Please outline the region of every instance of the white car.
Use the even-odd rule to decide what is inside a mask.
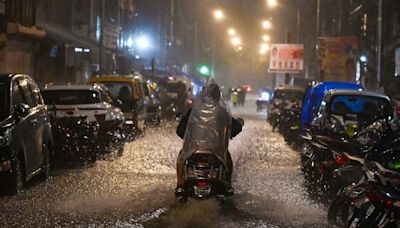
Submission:
[[[99,123],[100,127],[100,132],[105,132],[112,131],[122,126],[124,119],[121,109],[117,107],[114,101],[111,97],[106,87],[98,84],[88,85],[77,85],[67,84],[65,85],[53,85],[47,86],[42,92],[45,102],[48,106],[49,112],[54,118],[86,116],[86,121]]]

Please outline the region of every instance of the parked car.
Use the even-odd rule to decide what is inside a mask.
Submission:
[[[45,180],[50,174],[50,170],[53,153],[53,140],[51,126],[47,109],[43,101],[39,88],[32,78],[26,75],[18,74],[0,74],[0,171],[1,177],[0,184],[4,187],[9,188],[14,192],[18,192],[24,188],[26,182],[35,176],[41,174]]]
[[[316,112],[317,117],[314,118],[311,124],[312,130],[321,131],[325,134],[332,125],[336,127],[331,129],[334,131],[343,131],[351,136],[359,129],[361,129],[380,119],[386,119],[391,120],[393,117],[393,108],[390,99],[385,95],[377,93],[365,91],[337,90],[330,90],[324,97],[319,108]],[[339,127],[342,129],[335,129]]]
[[[147,107],[146,105],[147,117],[147,123],[159,124],[161,121],[161,109],[162,111],[160,100],[157,93],[156,94],[156,89],[154,85],[150,83],[144,81],[143,85],[145,96]]]
[[[117,103],[111,97],[106,87],[98,84],[88,85],[75,85],[67,84],[65,85],[53,85],[47,86],[43,92],[45,102],[49,107],[50,112],[56,121],[57,120],[67,117],[86,117],[84,121],[91,125],[98,124],[98,142],[102,145],[104,150],[112,144],[112,146],[117,146],[121,151],[123,148],[123,144],[122,125],[124,120],[124,116],[120,108],[116,107]]]
[[[265,87],[267,88],[263,88],[259,89],[258,96],[256,102],[257,108],[257,112],[261,111],[265,108],[269,106],[268,105],[271,99],[273,91],[272,90],[272,89]]]
[[[300,132],[303,137],[308,138],[307,133],[309,130],[312,121],[316,116],[322,101],[327,93],[332,89],[349,90],[361,91],[364,90],[362,86],[358,84],[345,82],[322,82],[309,87],[306,91],[303,100],[301,110],[301,128]]]
[[[124,127],[124,132],[129,134],[136,133],[140,133],[144,131],[146,124],[147,115],[146,110],[146,105],[145,94],[142,82],[139,77],[128,75],[112,75],[108,76],[106,75],[104,76],[94,77],[88,81],[91,83],[100,83],[106,86],[113,97],[121,102],[120,107],[123,113],[125,118]]]

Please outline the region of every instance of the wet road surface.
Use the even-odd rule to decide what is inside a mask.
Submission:
[[[245,108],[234,108],[233,112],[245,119],[244,131],[231,142],[230,149],[234,163],[234,179],[235,195],[221,205],[214,200],[200,201],[189,201],[184,207],[177,203],[173,194],[176,180],[175,163],[182,142],[175,134],[176,122],[164,122],[161,127],[148,129],[144,136],[125,145],[125,153],[121,156],[112,154],[103,160],[99,160],[94,165],[57,170],[54,176],[45,182],[33,181],[23,193],[13,196],[0,196],[0,227],[172,227],[327,227],[325,207],[309,200],[303,186],[303,178],[300,173],[298,153],[287,146],[279,134],[272,132],[263,115],[253,113],[255,106],[253,102],[249,102]]]

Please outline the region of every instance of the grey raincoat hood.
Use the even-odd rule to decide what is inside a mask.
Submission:
[[[186,160],[195,152],[199,150],[211,151],[226,167],[226,159],[231,132],[231,125],[232,123],[230,110],[223,97],[218,86],[213,79],[209,79],[206,85],[195,103],[193,107],[187,123],[187,127],[185,133],[182,151],[177,159],[182,160]]]

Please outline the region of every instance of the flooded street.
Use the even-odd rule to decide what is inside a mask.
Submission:
[[[310,201],[303,187],[303,178],[300,173],[298,153],[287,146],[279,134],[273,132],[265,120],[265,116],[249,112],[255,109],[251,100],[247,108],[236,108],[232,111],[245,119],[244,131],[231,142],[230,149],[234,164],[234,181],[235,195],[221,206],[215,201],[189,201],[184,207],[178,204],[173,194],[176,182],[175,161],[182,143],[175,133],[176,122],[164,122],[160,128],[149,128],[143,137],[127,144],[123,156],[111,155],[89,167],[78,167],[73,169],[57,170],[54,176],[44,183],[30,183],[26,191],[18,195],[0,197],[0,219],[2,227],[22,226],[33,227],[178,227],[326,227],[326,208]]]

